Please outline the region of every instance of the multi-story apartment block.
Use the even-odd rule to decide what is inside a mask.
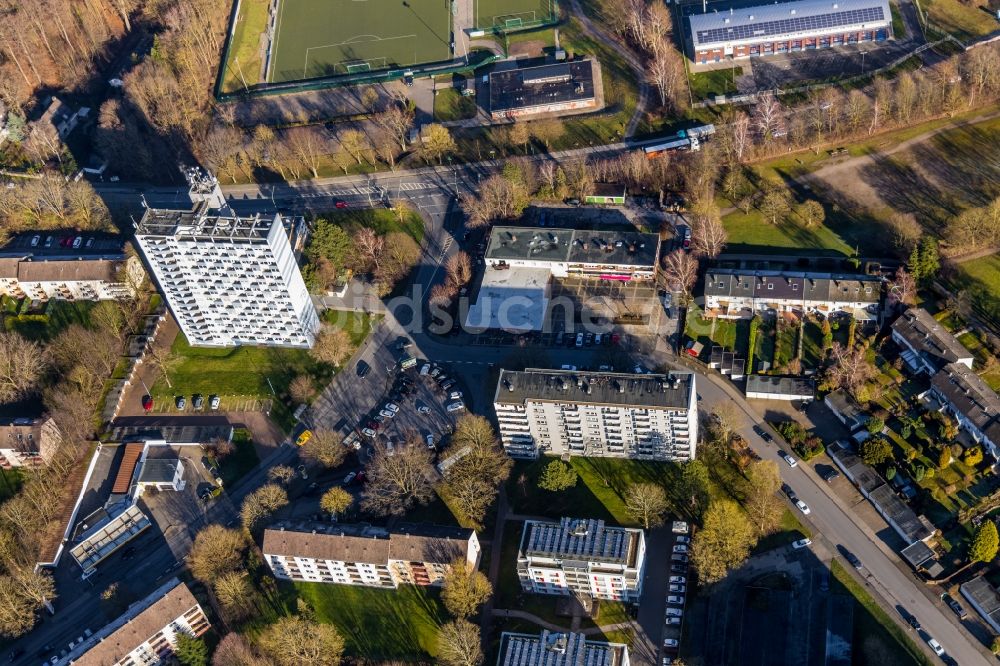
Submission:
[[[706,316],[725,318],[747,318],[758,312],[781,313],[788,312],[828,314],[838,312],[848,313],[862,321],[877,319],[880,310],[881,278],[859,274],[844,275],[827,273],[767,271],[743,271],[735,269],[711,269],[706,273],[704,292]]]
[[[186,586],[175,577],[143,599],[131,605],[125,613],[71,650],[69,654],[52,662],[56,666],[72,664],[79,666],[156,666],[173,662],[173,652],[179,633],[202,636],[211,626],[202,608]]]
[[[603,520],[563,518],[560,523],[526,520],[518,553],[517,570],[523,591],[541,594],[563,595],[580,594],[602,599],[618,601],[638,601],[641,594],[645,556],[644,532],[639,529],[606,526]]]
[[[452,563],[461,560],[470,568],[477,567],[481,550],[475,530],[427,524],[399,524],[390,531],[384,528],[357,524],[294,523],[281,522],[265,530],[262,550],[266,561],[276,576],[282,579],[391,588],[404,584],[439,586]]]
[[[34,301],[63,300],[118,300],[133,296],[144,278],[144,271],[138,256],[126,254],[125,243],[121,237],[95,233],[55,232],[21,233],[0,249],[0,293],[14,298],[26,298]]]
[[[932,375],[950,363],[960,363],[971,369],[973,365],[973,355],[946,329],[925,310],[921,308],[910,308],[899,317],[892,325],[892,338],[902,349],[902,357],[909,367],[915,371]]]
[[[504,632],[501,637],[500,654],[496,666],[630,666],[628,647],[624,644],[599,641],[588,641],[583,633],[557,633],[544,630],[539,635]]]
[[[964,364],[956,362],[947,365],[932,377],[930,393],[938,400],[944,410],[954,416],[961,427],[995,459],[1000,459],[1000,397],[972,370]]]
[[[54,420],[48,417],[38,419],[20,418],[0,425],[0,467],[13,467],[28,466],[48,463],[55,454],[61,441],[61,434]]]
[[[494,402],[502,442],[509,455],[516,458],[536,458],[541,454],[632,458],[654,460],[690,460],[695,458],[698,435],[697,399],[694,374],[689,372],[673,372],[663,375],[528,369],[524,371],[501,371]]]
[[[136,230],[136,240],[175,318],[190,344],[197,346],[226,347],[246,345],[311,348],[320,325],[319,318],[296,262],[292,246],[305,223],[301,218],[283,218],[280,214],[240,217],[229,209],[220,193],[199,194],[193,187],[192,196],[196,206],[191,210],[147,209]]]

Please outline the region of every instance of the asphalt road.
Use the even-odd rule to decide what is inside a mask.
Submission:
[[[875,536],[862,527],[862,519],[850,510],[817,475],[810,465],[801,462],[793,469],[778,456],[778,437],[768,428],[776,442],[768,445],[752,430],[753,420],[749,419],[738,431],[763,458],[777,462],[784,482],[788,483],[812,511],[805,518],[834,545],[841,545],[855,554],[863,564],[862,574],[866,581],[888,605],[885,611],[904,628],[908,630],[893,607],[898,604],[917,617],[929,635],[937,639],[951,657],[963,666],[992,663],[979,643],[961,628],[957,617],[938,600],[924,584],[920,583],[904,568],[898,555],[890,552]],[[698,388],[702,409],[710,411],[713,404],[733,399],[713,379],[699,377]],[[934,662],[940,661],[920,639],[914,638]],[[738,404],[745,409],[745,403],[738,399]]]

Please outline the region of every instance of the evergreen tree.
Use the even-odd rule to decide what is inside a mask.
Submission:
[[[1000,541],[995,523],[991,520],[987,519],[978,527],[973,537],[969,552],[970,560],[974,562],[990,562],[996,557]]]

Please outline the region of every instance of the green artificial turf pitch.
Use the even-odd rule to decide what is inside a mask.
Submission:
[[[280,0],[268,80],[273,83],[381,70],[447,60],[451,59],[451,0]]]
[[[471,0],[474,2],[475,24],[478,29],[488,30],[496,28],[514,31],[524,28],[550,23],[555,19],[556,11],[555,0]]]

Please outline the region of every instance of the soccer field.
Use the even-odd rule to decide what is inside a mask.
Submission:
[[[523,28],[532,27],[553,22],[556,18],[556,7],[555,0],[471,0],[474,4],[475,18],[475,24],[478,29],[487,30],[498,29],[514,31]]]
[[[448,60],[451,56],[451,17],[449,0],[279,0],[277,21],[268,78],[272,83],[378,70]]]

